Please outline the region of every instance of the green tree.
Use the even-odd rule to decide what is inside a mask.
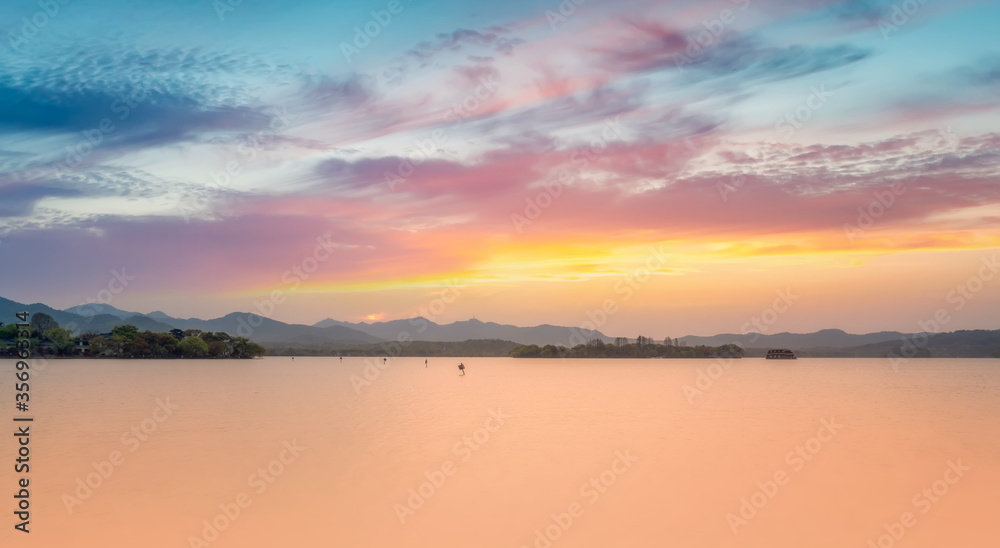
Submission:
[[[130,343],[135,340],[139,333],[138,328],[132,325],[125,324],[114,327],[111,332],[112,336],[120,336],[126,343]]]
[[[229,352],[231,358],[252,358],[264,355],[265,349],[261,346],[248,340],[247,338],[241,337],[232,338]]]
[[[163,333],[150,333],[147,337],[151,355],[158,357],[165,357],[173,355],[177,350],[178,340],[173,334]]]
[[[540,356],[541,348],[533,344],[531,345],[524,345],[518,346],[510,350],[510,356],[517,358],[536,358]]]
[[[71,339],[69,330],[61,328],[52,328],[44,333],[44,337],[51,341],[54,349],[57,354],[72,354],[75,347],[75,345]]]
[[[16,337],[17,326],[12,323],[11,324],[7,324],[0,327],[0,339],[12,339]]]
[[[198,335],[208,343],[215,341],[219,341],[227,343],[234,339],[228,333],[222,332],[205,332]]]
[[[178,347],[182,355],[186,357],[200,357],[206,355],[209,350],[208,344],[203,340],[195,335],[186,337],[178,343]]]
[[[102,337],[97,337],[90,340],[89,345],[89,352],[94,356],[103,356],[112,354],[113,350],[113,343],[109,339]]]
[[[127,355],[132,355],[132,351],[135,350],[132,346],[133,341],[135,341],[138,335],[138,329],[134,326],[126,324],[117,326],[112,329],[109,348],[109,354],[115,357],[119,357]]]
[[[218,358],[225,357],[227,349],[227,346],[225,342],[218,340],[214,340],[207,343],[208,353],[210,356]]]
[[[60,342],[65,342],[69,340],[69,332],[64,329],[60,327],[55,327],[45,332],[45,338],[55,343]]]
[[[553,345],[550,344],[543,346],[540,352],[540,357],[545,358],[550,358],[559,356],[559,351],[557,347]]]
[[[125,352],[129,355],[135,357],[143,357],[148,356],[153,352],[147,338],[144,334],[138,334],[133,340],[126,345]]]
[[[31,316],[30,327],[34,334],[42,335],[51,329],[60,328],[59,324],[50,315],[43,313],[37,313]]]
[[[256,343],[252,342],[247,342],[246,349],[247,357],[255,358],[265,355],[266,349],[262,346]]]

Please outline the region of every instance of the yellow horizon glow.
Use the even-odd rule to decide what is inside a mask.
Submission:
[[[320,272],[294,289],[296,293],[327,293],[438,289],[454,285],[517,284],[532,282],[575,282],[624,276],[644,268],[654,276],[686,276],[722,264],[738,264],[747,272],[775,270],[792,266],[811,265],[817,269],[861,267],[874,257],[972,251],[1000,248],[1000,235],[968,232],[936,233],[883,233],[876,236],[860,238],[851,243],[844,234],[819,233],[735,239],[635,241],[628,243],[570,241],[566,239],[543,241],[518,241],[506,240],[482,242],[465,256],[461,267],[435,271],[429,261],[429,271],[394,274],[382,272],[358,272],[336,279],[322,278]],[[230,295],[256,295],[282,286],[254,284],[234,291]]]

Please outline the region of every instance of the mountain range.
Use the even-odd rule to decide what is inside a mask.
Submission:
[[[521,344],[556,345],[571,346],[596,338],[606,341],[613,340],[599,331],[594,331],[544,324],[532,327],[521,327],[490,322],[484,322],[474,319],[441,325],[422,317],[412,319],[370,323],[353,323],[338,321],[329,318],[312,325],[327,329],[338,326],[354,329],[387,340],[396,340],[400,333],[407,332],[411,339],[436,342],[461,341],[477,339],[497,339],[515,342]]]
[[[127,324],[134,325],[141,331],[168,332],[174,329],[198,329],[204,331],[219,331],[248,338],[261,343],[283,343],[288,342],[312,344],[326,342],[378,342],[382,339],[363,332],[340,326],[321,328],[297,324],[290,324],[269,319],[256,314],[235,312],[219,318],[208,320],[193,318],[176,318],[159,311],[146,314],[122,310],[106,304],[79,305],[60,311],[43,304],[22,304],[0,297],[0,318],[13,318],[17,311],[27,311],[34,315],[41,312],[51,315],[62,327],[70,328],[77,334],[90,333],[106,333],[116,326]]]
[[[913,335],[892,331],[887,331],[865,334],[851,334],[839,329],[825,329],[812,333],[802,334],[785,332],[770,334],[749,333],[745,334],[722,334],[711,336],[686,336],[680,338],[681,342],[691,346],[703,345],[712,346],[734,343],[744,347],[757,347],[798,349],[819,347],[830,348],[846,348],[891,341],[899,342],[905,337],[909,337]]]
[[[601,332],[548,324],[526,327],[479,321],[475,319],[439,324],[422,317],[373,323],[351,323],[328,318],[312,325],[284,323],[252,313],[234,312],[216,319],[176,318],[159,311],[144,313],[122,310],[106,304],[81,305],[59,310],[41,303],[24,304],[0,297],[0,321],[13,321],[15,312],[45,313],[76,333],[107,333],[116,325],[132,324],[142,331],[167,332],[173,329],[198,329],[204,331],[220,331],[249,338],[262,344],[376,343],[396,339],[405,332],[407,340],[441,342],[492,339],[524,344],[572,346],[582,341],[598,338],[608,343],[615,340]],[[825,329],[814,333],[736,334],[722,334],[711,336],[685,336],[677,338],[679,343],[690,346],[704,345],[713,346],[735,343],[747,348],[764,348],[817,349],[828,355],[850,355],[857,348],[865,353],[898,347],[906,340],[913,340],[921,335],[891,331],[863,334],[851,334],[839,329]],[[999,332],[955,332],[964,334],[954,341],[948,355],[958,355],[979,346],[988,347]],[[944,342],[943,335],[935,335],[935,340]]]
[[[607,341],[612,340],[603,333],[545,324],[533,327],[522,327],[475,320],[460,321],[445,325],[435,323],[422,317],[378,323],[350,323],[327,319],[312,325],[290,324],[274,320],[252,313],[235,312],[216,319],[178,318],[156,311],[145,314],[121,309],[105,304],[86,304],[58,310],[41,303],[24,304],[0,297],[0,322],[4,318],[13,318],[16,312],[27,311],[33,314],[43,312],[53,317],[61,326],[71,328],[77,335],[88,332],[107,333],[116,325],[133,324],[141,331],[168,332],[173,329],[198,329],[204,331],[222,331],[234,335],[246,337],[262,344],[277,344],[286,343],[315,344],[327,342],[346,343],[373,343],[396,339],[405,332],[408,339],[438,342],[477,339],[501,339],[523,344],[544,344],[570,345],[597,337]]]

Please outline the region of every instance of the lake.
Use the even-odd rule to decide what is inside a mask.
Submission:
[[[15,423],[13,360],[0,361],[0,396],[8,424],[30,424],[30,535],[14,531],[16,437],[2,444],[3,545],[61,547],[121,546],[164,547],[603,547],[995,547],[1000,467],[1000,359],[914,359],[895,370],[883,359],[734,360],[725,366],[712,360],[519,360],[495,358],[429,358],[394,358],[378,369],[364,358],[269,358],[247,361],[50,360],[31,380],[31,423]],[[467,375],[458,375],[458,361],[466,363]]]

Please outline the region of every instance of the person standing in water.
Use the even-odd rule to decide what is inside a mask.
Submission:
[[[458,368],[461,372],[462,375],[465,375],[465,367],[463,363],[458,364]]]
[[[425,368],[426,368],[428,364],[428,360],[426,358],[425,360]]]

